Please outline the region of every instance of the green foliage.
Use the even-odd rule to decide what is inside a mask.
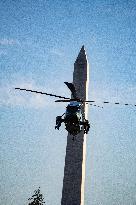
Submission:
[[[32,197],[27,200],[30,200],[31,201],[31,203],[30,201],[28,205],[41,205],[45,204],[43,196],[40,192],[40,186],[37,191],[36,189],[34,192],[34,196],[33,194]]]

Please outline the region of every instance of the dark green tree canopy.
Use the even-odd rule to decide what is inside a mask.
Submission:
[[[34,195],[32,195],[32,197],[28,199],[30,201],[28,205],[43,205],[44,204],[45,205],[44,199],[42,194],[40,192],[40,186],[38,189],[34,191]]]

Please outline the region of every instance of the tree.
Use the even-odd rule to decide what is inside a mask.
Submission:
[[[34,191],[34,195],[32,195],[32,197],[27,200],[30,200],[31,202],[30,201],[28,205],[41,205],[45,204],[43,196],[40,192],[40,186],[38,189]]]

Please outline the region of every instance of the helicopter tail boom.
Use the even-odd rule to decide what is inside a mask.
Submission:
[[[73,98],[75,98],[76,100],[77,96],[77,95],[75,87],[73,83],[65,82],[64,82],[70,90],[72,94]]]

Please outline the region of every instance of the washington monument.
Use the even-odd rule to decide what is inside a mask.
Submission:
[[[76,136],[76,137],[75,141],[72,140],[72,136],[68,133],[67,140],[66,154],[65,161],[64,174],[63,185],[62,194],[61,205],[84,205],[84,193],[85,173],[85,169],[86,147],[86,135],[83,130]],[[78,98],[84,100],[88,100],[88,96],[89,70],[89,66],[87,60],[86,52],[85,51],[84,47],[83,45],[74,64],[73,81],[73,83],[76,89]],[[86,120],[87,118],[87,112],[88,112],[86,103],[84,104],[82,112],[84,112],[85,116]]]

